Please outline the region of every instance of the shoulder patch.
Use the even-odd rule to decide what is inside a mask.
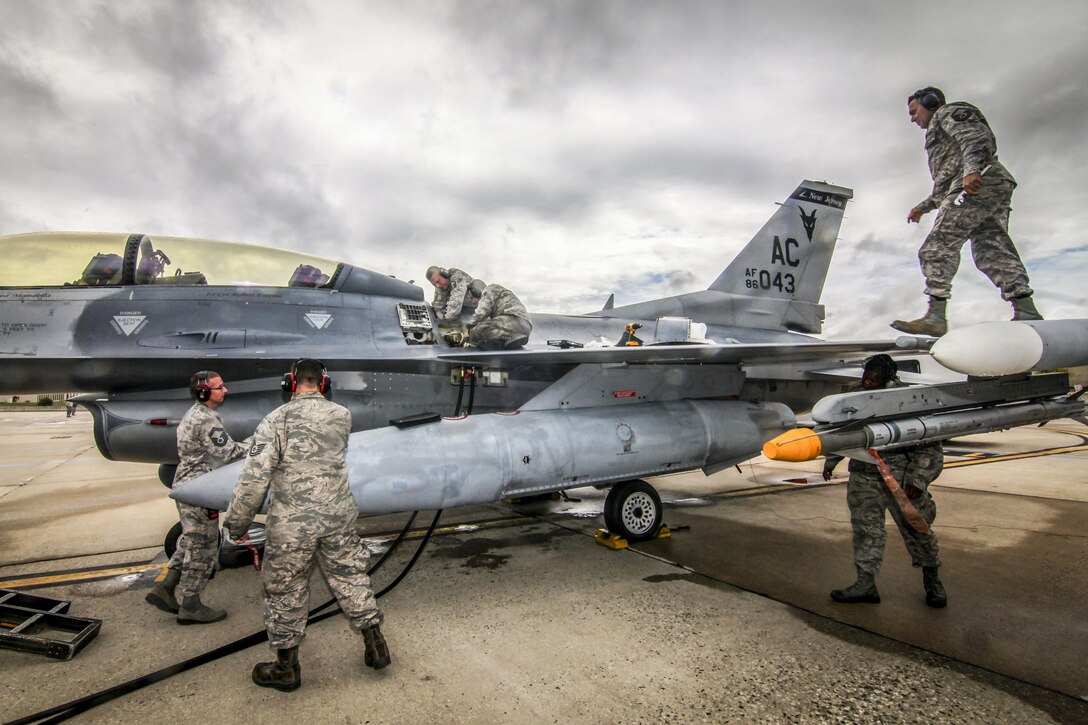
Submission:
[[[248,456],[253,457],[258,456],[263,451],[267,444],[265,443],[254,443],[251,447],[248,452]]]
[[[216,447],[221,447],[227,444],[228,437],[224,429],[220,427],[215,427],[209,434],[209,438]]]
[[[972,109],[966,108],[958,108],[950,115],[954,121],[961,122],[967,122],[978,119]]]

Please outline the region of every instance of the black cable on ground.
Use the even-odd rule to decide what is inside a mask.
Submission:
[[[92,694],[6,723],[3,725],[45,725],[62,722],[74,716],[100,705],[178,674],[235,653],[267,640],[267,632],[262,630],[191,658],[151,673]],[[387,586],[374,596],[382,597],[399,584],[414,566],[438,524],[443,510],[439,509],[415,553],[400,574]],[[369,570],[368,575],[375,573],[405,538],[418,513],[415,511],[398,537],[378,562]],[[316,614],[337,601],[333,599],[309,611],[307,625],[316,623],[340,613],[340,607],[321,614]]]

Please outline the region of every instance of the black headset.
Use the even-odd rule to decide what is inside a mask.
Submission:
[[[331,380],[324,365],[321,361],[305,358],[301,358],[293,364],[290,372],[283,375],[280,385],[282,390],[289,395],[294,394],[298,385],[298,368],[301,363],[309,361],[315,363],[320,366],[321,372],[321,378],[319,384],[319,392],[326,395],[331,389]]]
[[[943,92],[936,88],[932,87],[926,87],[917,91],[911,96],[911,100],[917,100],[922,106],[928,110],[933,111],[945,103]]]
[[[206,382],[210,374],[209,370],[204,370],[197,372],[194,376],[196,382],[195,386],[190,388],[195,399],[202,403],[210,400],[212,389]]]
[[[863,365],[863,369],[869,369],[878,370],[883,373],[886,378],[891,379],[898,373],[898,367],[896,362],[888,355],[884,353],[880,353],[872,356],[865,360]]]

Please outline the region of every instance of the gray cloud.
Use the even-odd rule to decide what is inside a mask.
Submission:
[[[1074,2],[1053,2],[1044,13],[1019,3],[972,0],[942,9],[941,22],[928,21],[926,3],[834,3],[813,9],[783,0],[749,5],[695,0],[548,0],[530,3],[471,0],[259,3],[75,1],[63,4],[6,2],[0,36],[0,91],[7,102],[0,137],[0,234],[42,229],[141,230],[270,244],[337,257],[417,280],[428,263],[454,264],[514,288],[536,310],[581,312],[598,308],[613,290],[625,303],[705,288],[803,177],[855,187],[824,296],[830,335],[887,336],[890,317],[919,313],[924,303],[915,254],[931,220],[907,226],[906,211],[930,190],[921,134],[906,118],[905,96],[921,84],[934,83],[982,108],[998,133],[1003,158],[1019,179],[1012,228],[1045,308],[1064,310],[1078,304],[1088,214],[1077,192],[1088,178],[1083,149],[1088,93],[1080,76],[1088,52],[1076,30],[1088,19],[1088,8]],[[957,322],[1005,315],[1006,306],[966,260],[952,301]]]

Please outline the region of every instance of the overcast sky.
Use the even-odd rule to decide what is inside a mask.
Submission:
[[[1088,317],[1088,42],[1088,3],[995,1],[925,2],[793,2],[546,0],[212,2],[0,0],[0,234],[53,230],[123,231],[229,240],[307,251],[420,282],[428,265],[454,266],[514,289],[532,311],[581,313],[598,309],[612,291],[620,305],[705,288],[803,178],[823,180],[855,189],[825,289],[825,338],[891,338],[890,319],[921,315],[926,304],[916,254],[934,215],[908,227],[906,213],[930,191],[922,131],[907,121],[906,96],[929,83],[980,107],[997,134],[1001,159],[1018,180],[1011,228],[1045,317]],[[953,326],[1009,317],[1010,309],[965,253],[949,310]]]

